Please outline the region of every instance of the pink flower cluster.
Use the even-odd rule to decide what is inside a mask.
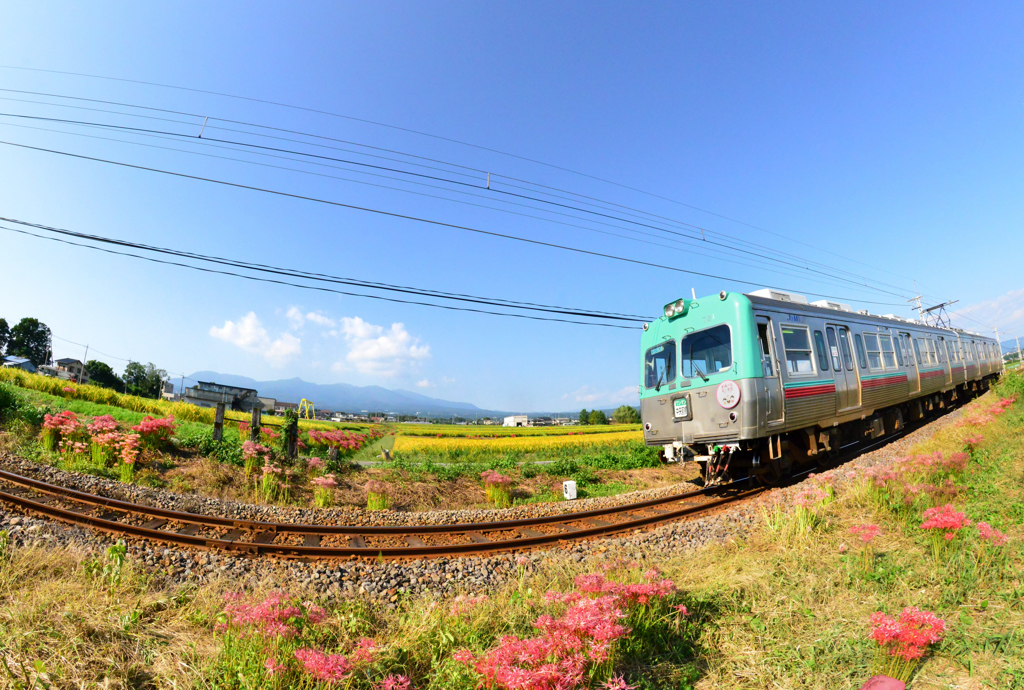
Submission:
[[[798,507],[809,509],[816,507],[829,498],[829,493],[819,486],[815,485],[798,493],[795,497],[794,501]]]
[[[964,527],[968,526],[972,523],[962,512],[956,511],[952,504],[946,504],[940,507],[930,508],[924,512],[924,520],[920,526],[920,529],[944,531],[946,541],[954,539],[957,532]]]
[[[453,616],[459,616],[480,605],[489,600],[487,595],[472,596],[462,595],[458,595],[452,602],[450,608],[450,614]]]
[[[252,441],[245,441],[242,446],[242,452],[244,460],[252,460],[256,458],[269,455],[271,453],[271,449]]]
[[[599,664],[608,659],[612,643],[629,633],[629,629],[619,622],[626,616],[613,596],[606,596],[595,599],[583,599],[570,606],[561,617],[555,618],[549,615],[540,616],[533,624],[542,634],[525,640],[515,636],[503,636],[498,647],[476,658],[466,649],[452,655],[455,660],[474,667],[482,677],[480,687],[517,688],[537,690],[584,686],[588,668],[593,663]]]
[[[481,473],[481,478],[486,485],[495,486],[505,486],[511,484],[512,479],[493,470],[486,470]]]
[[[322,470],[325,465],[324,461],[320,458],[316,457],[310,457],[307,461],[307,466],[310,470],[317,471]]]
[[[115,443],[119,451],[120,458],[125,465],[133,465],[138,458],[139,453],[140,437],[134,434],[120,434],[119,438]]]
[[[260,431],[262,435],[266,436],[269,439],[279,438],[281,434],[278,432],[274,432],[271,428],[267,427],[261,427]]]
[[[986,522],[982,521],[977,523],[976,527],[980,538],[983,540],[991,542],[993,546],[1003,546],[1008,540],[1008,536],[1004,533],[992,527]]]
[[[294,656],[301,664],[306,674],[319,681],[329,683],[340,683],[346,680],[353,669],[352,665],[344,656],[337,654],[327,654],[318,650],[307,648],[300,648],[294,652]]]
[[[146,443],[152,445],[158,445],[169,441],[176,428],[174,417],[171,415],[165,418],[154,418],[150,416],[146,416],[138,425],[132,427],[132,430],[138,432]]]
[[[867,544],[871,542],[881,531],[878,525],[872,524],[856,525],[850,529],[850,533],[856,536],[858,536],[862,543]]]
[[[383,432],[375,429],[366,434],[349,433],[342,430],[331,430],[327,431],[313,430],[308,432],[310,444],[336,448],[340,450],[349,451],[359,450],[368,442],[383,436]]]
[[[317,487],[323,489],[329,489],[337,487],[337,482],[334,474],[327,474],[321,477],[315,477],[310,480],[311,483]]]
[[[88,424],[88,430],[94,437],[99,434],[118,430],[118,423],[111,415],[102,415],[94,418],[92,422]]]
[[[240,628],[241,634],[257,633],[267,637],[275,637],[290,638],[296,636],[302,624],[317,624],[323,620],[325,613],[323,609],[309,602],[303,603],[291,597],[285,591],[277,590],[267,595],[263,601],[255,604],[246,602],[243,593],[231,593],[225,596],[226,605],[224,611],[230,625]]]
[[[60,442],[60,452],[79,455],[85,454],[88,447],[84,442],[76,441],[70,438],[62,438]]]
[[[45,414],[44,419],[43,428],[59,432],[63,435],[69,435],[74,433],[80,429],[80,424],[76,414],[68,410],[65,410],[56,415]]]
[[[648,582],[636,583],[622,583],[608,579],[603,575],[599,574],[579,575],[575,580],[575,584],[580,591],[590,594],[612,596],[619,605],[627,608],[634,605],[646,605],[657,599],[674,594],[677,586],[669,579],[660,579],[660,573],[654,569],[644,574]]]
[[[66,386],[61,390],[66,393],[74,393],[76,389],[74,387]]]
[[[386,495],[391,487],[385,482],[378,480],[369,480],[364,487],[367,492],[373,494]]]
[[[972,450],[978,446],[984,439],[984,436],[980,434],[976,434],[976,435],[964,438],[964,443],[968,448]]]
[[[890,656],[895,656],[907,661],[916,661],[922,657],[927,646],[939,642],[943,637],[946,629],[944,621],[938,618],[932,613],[913,607],[906,607],[897,620],[880,612],[873,613],[869,620],[873,627],[870,636]]]
[[[410,690],[411,686],[411,682],[409,678],[403,675],[397,674],[389,674],[379,683],[375,685],[375,690]]]

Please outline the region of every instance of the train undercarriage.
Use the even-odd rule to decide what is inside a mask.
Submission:
[[[827,427],[813,426],[760,438],[721,444],[701,444],[688,446],[685,461],[698,461],[703,482],[706,486],[730,482],[735,478],[752,476],[761,484],[773,486],[783,483],[795,470],[814,465],[824,469],[834,466],[844,450],[858,444],[895,435],[911,425],[937,418],[987,391],[994,376],[982,380],[962,384],[948,391],[931,394],[877,411],[872,415]]]

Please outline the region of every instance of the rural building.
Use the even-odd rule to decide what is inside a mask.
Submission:
[[[264,412],[268,414],[275,414],[276,412],[277,401],[273,398],[259,396],[258,399],[261,404],[262,404]]]
[[[32,373],[36,373],[36,368],[31,361],[25,358],[17,357],[5,357],[3,360],[3,367],[8,368],[17,368]]]
[[[185,388],[182,401],[202,407],[215,407],[219,403],[224,403],[227,408],[235,411],[250,412],[259,404],[258,392],[253,389],[224,385],[213,382],[198,382],[197,386]]]
[[[89,382],[89,377],[84,364],[79,360],[72,358],[63,358],[57,360],[53,363],[58,370],[69,374],[71,379],[79,383],[86,384]]]
[[[288,410],[293,410],[297,411],[299,406],[298,404],[294,403],[283,402],[277,401],[274,406],[274,410],[276,414],[282,414]]]
[[[527,415],[512,415],[504,418],[503,427],[520,427],[529,426],[529,421]]]
[[[165,381],[162,388],[161,393],[161,398],[172,402],[176,400],[174,389],[174,384],[169,381]]]

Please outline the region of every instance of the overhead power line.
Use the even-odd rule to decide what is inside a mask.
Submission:
[[[696,241],[701,240],[700,236],[680,232],[655,225],[558,202],[496,188],[449,178],[353,160],[249,143],[235,140],[206,137],[205,141],[209,141],[224,144],[336,162],[446,183],[499,194],[609,219]],[[906,292],[894,292],[850,279],[835,275],[835,271],[818,270],[787,260],[778,259],[763,253],[742,249],[719,241],[703,239],[704,244],[766,260],[839,280],[852,285],[899,297],[906,297]],[[191,141],[199,138],[192,134],[114,124],[0,112],[0,116],[39,121],[51,122],[173,137],[183,141]],[[630,228],[622,228],[633,232],[637,232]]]
[[[505,152],[419,131],[304,107],[223,93],[157,83],[87,74],[5,66],[12,69],[25,69],[33,71],[49,72],[116,81],[120,81],[208,94],[231,98],[263,103],[350,119],[449,141],[460,144],[539,164],[610,184],[687,207],[804,245],[858,264],[904,278],[905,276],[888,270],[876,268],[843,255],[782,234],[723,215],[636,188],[570,169]],[[510,180],[514,180],[545,189],[558,191],[604,204],[633,210],[646,215],[682,225],[700,229],[704,232],[730,238],[747,244],[756,245],[748,241],[731,237],[727,234],[670,219],[626,206],[546,185],[441,160],[345,140],[293,130],[236,120],[204,116],[200,114],[104,100],[12,89],[0,89],[4,91],[29,94],[114,105],[182,115],[202,119],[209,119],[263,129],[290,133],[307,137],[342,142],[352,145],[394,153],[399,155],[431,161],[459,168]],[[834,273],[839,272],[865,279],[867,278],[830,265],[828,269]],[[268,136],[253,132],[244,132],[256,136]],[[309,142],[297,142],[308,145],[323,146]],[[890,287],[897,287],[886,283],[870,279]],[[554,196],[548,192],[541,192]],[[227,128],[231,131],[240,131]],[[508,186],[516,186],[504,183]]]
[[[59,238],[46,236],[20,229],[0,225],[0,229],[20,234],[117,255],[214,274],[224,275],[248,280],[289,286],[304,289],[356,297],[360,297],[397,303],[431,307],[454,311],[468,312],[541,321],[546,321],[634,330],[638,326],[592,321],[579,321],[568,319],[502,312],[417,301],[340,290],[317,285],[307,285],[283,280],[266,278],[160,259],[152,257],[113,250]],[[216,260],[203,258],[196,254],[196,260],[224,263]],[[248,270],[267,273],[276,272],[253,268]],[[637,323],[635,319],[619,319],[619,321]],[[111,240],[106,243],[122,245],[121,241]],[[76,235],[68,231],[61,231],[54,228],[53,231]],[[428,297],[437,296],[427,293],[423,293]],[[140,249],[145,249],[145,245],[138,245]],[[33,224],[26,224],[32,227],[38,227]],[[306,276],[297,275],[300,279]],[[96,239],[98,243],[104,239]]]
[[[706,256],[718,259],[727,258],[732,264],[770,271],[775,274],[795,277],[817,283],[846,287],[850,286],[795,273],[779,268],[768,269],[762,264],[745,263],[741,258],[727,257],[688,248],[692,245],[699,247],[703,242],[696,240],[661,238],[681,246],[673,246],[629,236],[574,223],[434,194],[425,193],[394,186],[285,166],[275,165],[246,159],[200,152],[171,146],[162,146],[117,138],[51,128],[7,123],[0,123],[5,126],[31,130],[65,134],[71,136],[151,148],[287,171],[396,191],[504,213],[584,230],[681,252],[685,251],[688,256]],[[440,186],[413,180],[407,180],[377,173],[357,170],[315,161],[303,161],[284,156],[257,151],[252,154],[352,172],[458,194],[479,197],[483,196],[472,192]],[[193,138],[182,139],[138,132],[129,132],[134,135],[242,153],[242,150]],[[576,219],[574,216],[514,202],[496,200],[502,203]],[[651,233],[599,221],[589,221],[649,237],[660,237]],[[720,254],[721,250],[709,249]]]
[[[233,182],[122,162],[63,151],[0,140],[0,144],[128,168],[210,183],[344,208],[443,227],[540,246],[665,270],[748,285],[761,285],[749,281],[650,262],[564,245],[462,225],[330,200]],[[882,304],[888,306],[906,306],[902,304],[873,302],[817,293],[808,293],[830,299],[856,301],[872,304]],[[780,290],[793,291],[788,288],[775,288]]]

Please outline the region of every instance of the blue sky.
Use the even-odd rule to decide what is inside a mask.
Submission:
[[[304,106],[477,144],[522,158],[329,115],[188,91],[31,71],[0,69],[0,87],[131,103],[306,132],[419,155],[542,184],[660,216],[659,227],[698,226],[728,249],[681,244],[659,230],[572,212],[576,219],[509,205],[484,189],[474,202],[584,226],[569,226],[369,185],[126,143],[136,142],[240,158],[430,193],[438,191],[356,173],[126,134],[0,117],[0,139],[408,214],[748,281],[753,285],[633,265],[403,220],[0,145],[0,216],[72,230],[335,275],[477,295],[655,316],[665,302],[683,296],[767,285],[841,297],[861,309],[906,315],[915,280],[928,301],[959,299],[960,326],[1024,332],[1024,284],[1019,267],[1022,235],[1024,10],[1019,4],[867,3],[838,7],[820,3],[345,3],[5,4],[0,23],[0,64],[135,79]],[[129,356],[180,373],[213,370],[269,379],[296,377],[323,383],[377,384],[504,410],[575,409],[636,401],[639,332],[474,315],[241,281],[123,258],[0,231],[0,317],[38,316],[61,338],[86,344],[119,370]],[[164,123],[23,101],[73,102],[0,91],[0,112],[198,131],[201,119],[169,116],[192,124]],[[734,249],[787,252],[793,267],[738,253]],[[83,348],[55,339],[57,356],[81,356]],[[565,168],[652,193],[645,194],[558,169]]]

